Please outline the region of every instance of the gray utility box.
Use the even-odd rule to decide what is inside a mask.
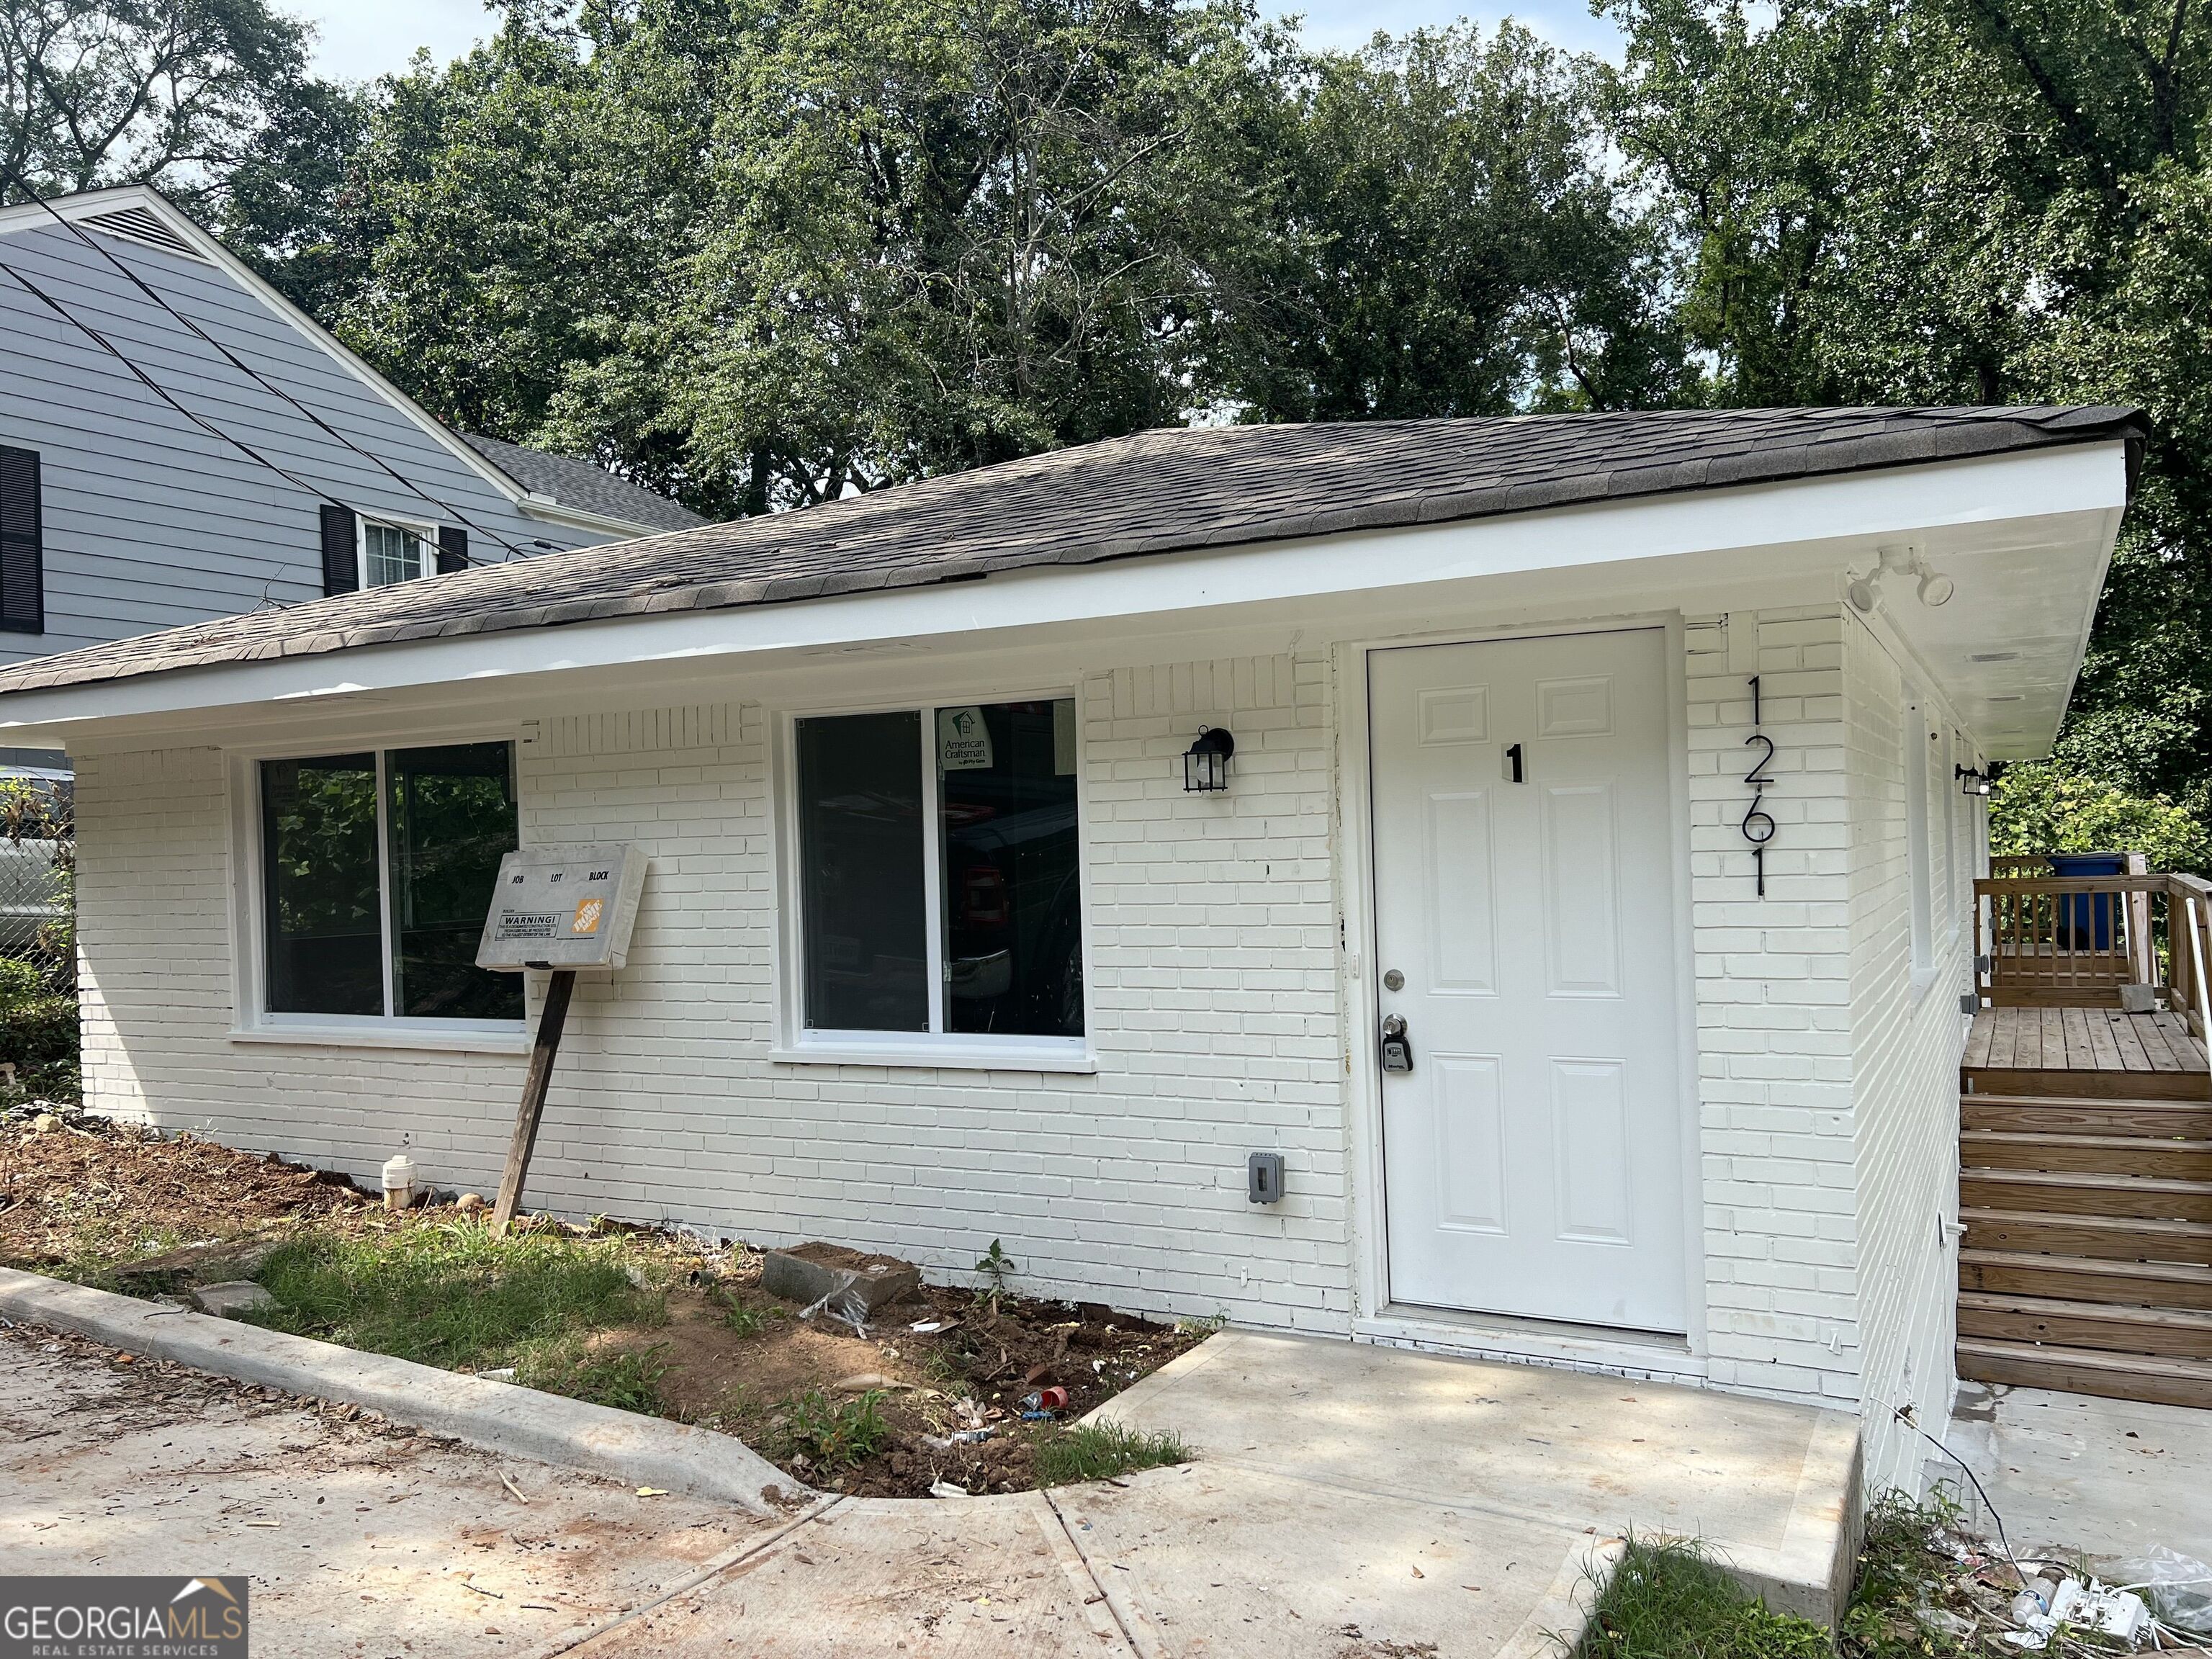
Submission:
[[[514,971],[527,968],[611,970],[623,967],[646,873],[647,855],[633,845],[566,845],[526,848],[506,854],[480,941],[476,963],[487,969]]]

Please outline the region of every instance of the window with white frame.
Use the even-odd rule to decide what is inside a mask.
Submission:
[[[523,976],[477,969],[475,954],[503,855],[519,845],[511,744],[491,742],[260,761],[258,767],[262,907],[262,1013],[277,1019],[520,1022],[523,1016]]]
[[[801,1044],[945,1039],[1081,1048],[1085,1024],[1075,703],[1068,697],[798,717],[792,724],[797,994]]]
[[[409,580],[434,573],[437,568],[437,544],[431,535],[416,528],[363,518],[360,522],[361,544],[361,583],[363,587],[377,587]]]
[[[1916,974],[1933,968],[1933,950],[1930,830],[1929,807],[1929,733],[1926,715],[1916,688],[1905,687],[1899,737],[1904,750],[1904,775],[1910,880],[1911,965]]]

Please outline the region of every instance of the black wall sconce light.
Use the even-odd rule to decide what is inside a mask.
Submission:
[[[1187,793],[1218,793],[1227,791],[1230,761],[1236,747],[1232,733],[1223,728],[1201,727],[1198,735],[1184,755],[1184,787]]]
[[[1960,764],[1954,767],[1954,778],[1960,781],[1962,793],[1968,796],[1986,796],[1990,793],[1991,780],[1988,773]]]

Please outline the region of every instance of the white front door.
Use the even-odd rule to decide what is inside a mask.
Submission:
[[[1382,1073],[1389,1279],[1391,1301],[1656,1331],[1686,1329],[1675,915],[1665,633],[1643,629],[1376,651],[1369,657],[1379,1012],[1404,1019],[1413,1069]]]

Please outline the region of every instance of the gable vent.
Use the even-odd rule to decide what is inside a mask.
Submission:
[[[80,222],[124,240],[137,242],[206,263],[204,254],[154,212],[143,207],[130,207],[85,216]]]

